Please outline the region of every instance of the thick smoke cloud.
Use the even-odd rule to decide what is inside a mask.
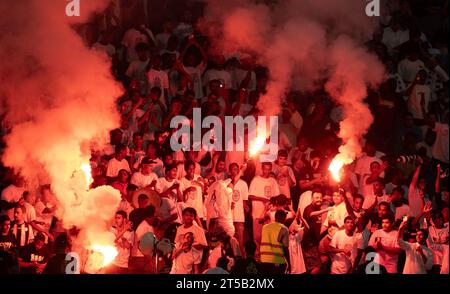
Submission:
[[[209,0],[207,8],[207,19],[209,34],[214,40],[212,50],[228,53],[239,51],[254,53],[258,58],[258,62],[268,67],[270,72],[267,94],[260,98],[257,107],[267,115],[279,114],[285,94],[289,89],[304,90],[313,90],[326,80],[325,89],[332,98],[343,107],[344,117],[339,135],[343,140],[339,157],[349,164],[361,151],[360,141],[374,120],[365,101],[368,86],[376,87],[382,80],[384,69],[375,56],[367,52],[363,45],[371,36],[378,19],[368,17],[365,13],[366,1],[354,0],[306,0],[272,1],[272,5],[257,1],[231,1]]]
[[[101,187],[93,191],[87,191],[86,181],[75,180],[79,175],[82,164],[89,162],[91,145],[100,146],[108,141],[108,131],[118,126],[119,116],[115,109],[114,101],[120,95],[122,90],[119,84],[115,82],[109,70],[110,64],[107,58],[86,48],[81,39],[72,28],[73,23],[86,21],[91,12],[105,8],[107,1],[81,1],[81,17],[67,17],[65,11],[66,1],[38,0],[22,0],[20,1],[1,1],[0,6],[0,57],[2,61],[0,65],[0,105],[6,105],[7,117],[12,126],[12,132],[6,138],[7,147],[2,159],[5,165],[21,170],[22,174],[33,184],[38,184],[37,178],[43,173],[47,174],[62,208],[57,213],[63,220],[66,228],[74,225],[82,229],[83,233],[103,240],[101,233],[104,229],[104,221],[110,219],[120,200],[119,193],[111,188]]]

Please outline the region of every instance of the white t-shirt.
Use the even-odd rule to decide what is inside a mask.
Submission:
[[[197,99],[201,99],[204,97],[203,88],[202,75],[206,67],[206,63],[202,63],[196,67],[187,67],[183,65],[183,67],[187,74],[189,74],[193,82],[194,86],[195,98]]]
[[[422,85],[418,84],[414,86],[414,87],[408,99],[407,103],[408,107],[408,111],[412,114],[414,119],[425,119],[431,97],[431,93],[429,85]],[[424,111],[422,111],[421,102],[423,98],[424,104]]]
[[[133,28],[130,28],[125,34],[122,40],[122,44],[127,48],[128,61],[133,61],[139,59],[135,50],[135,46],[140,43],[149,43],[149,39],[147,35],[143,34],[139,31]],[[153,36],[151,31],[147,29],[147,32],[151,35],[149,36]]]
[[[305,208],[312,203],[312,191],[310,190],[303,192],[300,196],[298,208],[299,211],[300,209],[301,215],[303,215]]]
[[[215,194],[216,186],[220,184],[218,180],[208,187],[208,193],[206,196],[204,204],[205,204],[205,212],[208,225],[211,219],[215,219],[219,216],[218,215],[216,208],[216,196]]]
[[[200,244],[206,247],[208,244],[206,240],[205,231],[195,223],[193,225],[187,228],[183,225],[179,226],[177,229],[175,240],[175,245],[178,249],[182,246],[184,239],[184,235],[189,232],[193,234],[194,236],[194,245]]]
[[[407,58],[406,58],[399,62],[398,67],[398,72],[401,77],[406,84],[409,84],[414,81],[418,72],[422,69],[425,69],[425,66],[423,62],[419,59],[415,61],[412,61]]]
[[[154,234],[154,227],[150,225],[145,220],[140,223],[140,224],[136,230],[135,233],[134,245],[131,252],[131,256],[136,257],[142,257],[144,256],[140,250],[139,247],[139,243],[142,238],[145,234],[150,232]]]
[[[448,246],[449,234],[449,227],[444,227],[439,229],[434,226],[430,226],[428,230],[429,234],[427,241],[428,247],[432,250],[434,259],[433,264],[443,265],[445,246]],[[447,243],[447,245],[444,244]]]
[[[156,70],[152,68],[152,70],[151,68],[147,74],[147,75],[149,82],[149,86],[150,88],[154,87],[158,87],[162,90],[170,88],[169,87],[169,83],[168,76],[166,72],[162,70]]]
[[[167,105],[168,97],[165,96],[164,90],[168,90],[169,88],[169,80],[167,72],[166,72],[162,70],[156,70],[152,68],[147,74],[148,82],[148,93],[150,92],[151,88],[156,87],[160,88],[162,92],[161,95],[160,100],[166,107]]]
[[[303,228],[299,228],[298,232],[295,234],[289,234],[289,250],[291,265],[291,274],[302,274],[306,272],[306,268],[304,260],[302,246],[301,247],[301,242],[303,238],[304,233],[304,229]]]
[[[165,173],[164,172],[164,165],[161,159],[157,158],[153,159],[150,160],[157,162],[156,163],[152,165],[152,172],[156,174],[159,177],[164,177]],[[140,165],[142,160],[145,156],[145,153],[141,155],[140,154],[136,161],[134,167],[136,169],[138,169]]]
[[[390,203],[390,196],[385,194],[384,191],[382,196],[376,196],[374,193],[373,188],[373,184],[369,184],[371,185],[367,185],[363,192],[364,200],[362,208],[366,210],[367,209],[369,208],[377,201],[378,204],[382,202],[386,202]]]
[[[398,30],[394,32],[391,27],[387,27],[383,30],[382,43],[387,46],[389,52],[393,52],[395,48],[407,41],[409,40],[409,30]]]
[[[278,187],[279,185],[280,194],[283,194],[289,198],[291,198],[289,179],[290,178],[292,182],[296,183],[296,179],[292,169],[290,166],[285,166],[280,168],[277,164],[274,164],[273,167],[272,171],[275,175],[277,177]],[[280,177],[282,173],[285,177]]]
[[[446,163],[449,163],[449,126],[448,124],[436,123],[434,130],[436,133],[436,140],[433,146],[432,153],[434,158],[435,158]]]
[[[340,203],[340,204],[333,206],[333,210],[329,211],[328,211],[326,220],[325,220],[323,225],[328,228],[329,221],[334,220],[340,229],[344,225],[344,221],[348,214],[345,202]]]
[[[36,219],[40,222],[44,223],[44,228],[49,229],[51,225],[54,213],[43,213],[46,208],[50,208],[54,207],[57,203],[48,203],[46,206],[43,202],[39,201],[35,204],[34,210],[35,208],[36,215]]]
[[[182,193],[190,187],[194,187],[195,191],[188,193],[186,202],[185,203],[187,207],[191,207],[195,209],[200,219],[205,217],[204,213],[203,200],[203,192],[201,186],[197,183],[196,182],[200,177],[200,175],[194,175],[194,179],[193,180],[189,180],[185,177],[180,180],[180,189]]]
[[[128,268],[128,263],[131,252],[131,248],[124,248],[121,246],[116,246],[116,248],[118,252],[118,254],[113,262],[113,264],[119,267],[124,268]],[[118,241],[118,245],[123,245],[123,241],[122,238],[123,238],[132,245],[134,244],[134,232],[126,231]],[[116,236],[118,232],[116,228],[112,226],[111,231]]]
[[[353,264],[357,255],[358,249],[363,249],[362,236],[361,234],[353,234],[353,236],[348,236],[344,230],[338,230],[334,235],[329,245],[337,249],[342,249],[351,250],[351,255],[350,257],[343,253],[333,254],[332,259],[331,270],[331,274],[346,274]]]
[[[143,188],[149,186],[154,180],[158,180],[158,176],[154,173],[152,171],[149,175],[145,175],[141,173],[143,172],[137,172],[133,174],[131,178],[130,183],[135,185],[139,187],[139,188]]]
[[[121,159],[123,160],[119,161],[115,158],[113,158],[108,162],[107,167],[106,176],[109,177],[117,177],[120,170],[124,169],[125,170],[129,172],[130,172],[130,169],[128,161],[125,159]]]
[[[179,180],[175,179],[170,182],[164,177],[162,177],[161,179],[160,177],[156,188],[157,192],[161,193],[165,192],[168,188],[172,186],[173,184],[180,183]],[[171,197],[170,198],[175,202],[177,202],[177,195],[175,194],[176,192],[174,189],[171,193]]]
[[[22,197],[24,192],[25,192],[25,188],[23,187],[18,187],[14,185],[10,185],[3,190],[1,194],[1,200],[3,200],[10,203],[18,202]]]
[[[31,222],[36,220],[36,212],[34,207],[30,204],[26,202],[24,204],[26,211],[25,216],[24,214],[24,219],[26,223],[31,223]]]
[[[399,207],[395,207],[394,205],[395,217],[396,220],[403,219],[404,216],[409,216],[410,214],[410,209],[408,205],[404,204],[401,204],[403,205]]]
[[[232,179],[222,180],[218,181],[219,184],[214,186],[214,191],[216,199],[215,203],[215,207],[217,215],[218,224],[223,227],[223,228],[228,235],[234,236],[235,230],[233,223],[232,201],[233,190],[228,186]]]
[[[201,252],[193,248],[187,252],[181,252],[173,261],[172,268],[170,272],[170,274],[193,274],[194,272],[194,265],[197,265],[201,263],[202,256]]]
[[[177,219],[173,222],[181,223],[181,215],[179,212],[175,203],[172,199],[166,198],[161,198],[161,205],[159,209],[157,211],[157,216],[163,219],[163,220],[168,219],[171,215],[175,213],[177,214]]]
[[[372,235],[369,241],[369,246],[374,247],[375,249],[376,238],[380,238],[382,246],[385,246],[398,248],[397,239],[398,232],[392,229],[389,233],[381,229],[375,231]],[[383,250],[377,250],[377,254],[379,255],[379,264],[385,266],[388,273],[397,273],[398,254],[394,254],[387,252]]]
[[[421,245],[417,243],[410,243],[405,241],[401,239],[398,239],[398,243],[399,247],[405,251],[406,255],[406,259],[403,271],[403,274],[427,274],[427,270],[430,270],[433,264],[433,254],[431,250],[426,247]],[[416,249],[422,247],[423,252],[427,259],[426,264],[424,263],[421,254]]]
[[[277,181],[273,177],[265,178],[256,175],[253,179],[250,185],[249,191],[249,195],[252,195],[269,199],[275,196],[279,196],[279,189]],[[260,201],[252,201],[252,218],[254,219],[261,218],[264,212],[265,208],[265,204]]]
[[[248,190],[248,186],[246,182],[240,179],[234,186],[232,197],[232,200],[234,204],[234,209],[232,210],[233,214],[233,222],[241,222],[241,223],[245,222],[244,206],[243,201],[247,201],[248,199],[249,192]]]
[[[219,259],[222,257],[222,250],[223,248],[220,243],[219,245],[210,250],[207,263],[209,269],[216,267]],[[236,257],[242,255],[240,251],[239,245],[237,239],[233,237],[231,238],[230,239],[230,246],[235,254]],[[228,258],[230,259],[230,257],[226,257]],[[231,259],[234,260],[232,257]]]
[[[31,225],[25,222],[21,224],[15,224],[11,226],[11,229],[12,233],[16,239],[17,242],[19,247],[22,247],[27,245],[33,242],[34,236],[34,231]],[[28,235],[28,240],[27,237],[27,233]]]

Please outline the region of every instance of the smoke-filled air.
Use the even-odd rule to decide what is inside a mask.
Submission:
[[[2,61],[0,65],[0,93],[1,105],[7,109],[7,119],[12,126],[12,131],[6,138],[7,148],[2,158],[4,164],[17,170],[32,184],[47,184],[48,179],[60,204],[60,210],[56,213],[64,222],[65,229],[75,226],[79,229],[85,246],[90,246],[95,242],[105,245],[112,244],[113,239],[105,233],[105,223],[114,213],[120,200],[120,193],[113,188],[104,186],[88,191],[90,170],[89,163],[91,148],[107,143],[109,130],[118,126],[119,116],[115,109],[114,101],[120,95],[122,90],[119,84],[114,81],[110,73],[110,63],[107,58],[86,48],[81,39],[73,30],[74,20],[80,22],[87,21],[82,18],[97,9],[103,9],[107,3],[103,1],[83,1],[81,17],[70,18],[65,15],[65,1],[37,0],[0,2],[0,30],[7,33],[0,36],[0,57]]]
[[[208,0],[207,19],[209,34],[214,40],[212,49],[220,52],[231,53],[238,50],[255,54],[258,58],[258,62],[269,68],[269,80],[266,94],[259,101],[257,107],[267,115],[279,114],[285,94],[289,89],[304,90],[313,90],[324,81],[326,91],[343,109],[344,118],[340,125],[340,138],[344,141],[337,159],[349,164],[361,153],[361,141],[374,120],[365,101],[368,87],[374,87],[382,81],[384,68],[375,55],[368,53],[363,45],[371,36],[377,22],[365,14],[366,1],[354,0],[302,0],[278,1],[273,5],[263,4],[252,1],[230,1]]]

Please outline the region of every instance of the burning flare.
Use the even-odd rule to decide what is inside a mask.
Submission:
[[[344,164],[345,163],[341,160],[336,158],[334,158],[331,163],[328,169],[330,172],[333,178],[336,182],[340,182],[341,180],[341,170]]]
[[[253,140],[252,145],[249,149],[249,153],[250,157],[253,157],[258,154],[263,147],[267,138],[267,136],[265,132],[262,132],[264,133],[258,135],[254,141]]]
[[[90,246],[87,252],[87,258],[86,263],[84,268],[84,272],[91,274],[97,274],[102,273],[102,270],[110,264],[115,258],[118,254],[117,250],[114,246],[95,244]]]
[[[86,185],[88,191],[89,189],[89,188],[93,181],[92,176],[92,172],[91,167],[89,163],[84,163],[83,165],[82,163],[81,169],[85,175]]]
[[[101,254],[102,257],[100,262],[98,263],[100,264],[95,264],[100,268],[102,268],[108,265],[115,259],[118,254],[118,253],[117,249],[113,246],[107,246],[96,244],[92,245],[92,250]]]

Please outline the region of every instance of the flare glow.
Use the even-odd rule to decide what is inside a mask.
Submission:
[[[256,137],[249,150],[249,153],[250,157],[253,157],[258,154],[263,147],[265,143],[267,137],[265,132],[261,134],[260,134]]]
[[[92,176],[92,172],[91,167],[89,163],[84,163],[83,165],[82,163],[81,169],[85,175],[85,177],[87,189],[89,189],[90,186],[93,181]]]
[[[344,164],[344,162],[336,158],[331,162],[331,163],[328,169],[330,172],[333,178],[336,182],[340,182],[341,180],[341,170]]]
[[[102,268],[110,264],[115,258],[118,254],[117,250],[114,246],[104,245],[95,244],[92,246],[92,250],[101,254],[102,256],[102,260],[97,264],[95,264],[101,268]]]

